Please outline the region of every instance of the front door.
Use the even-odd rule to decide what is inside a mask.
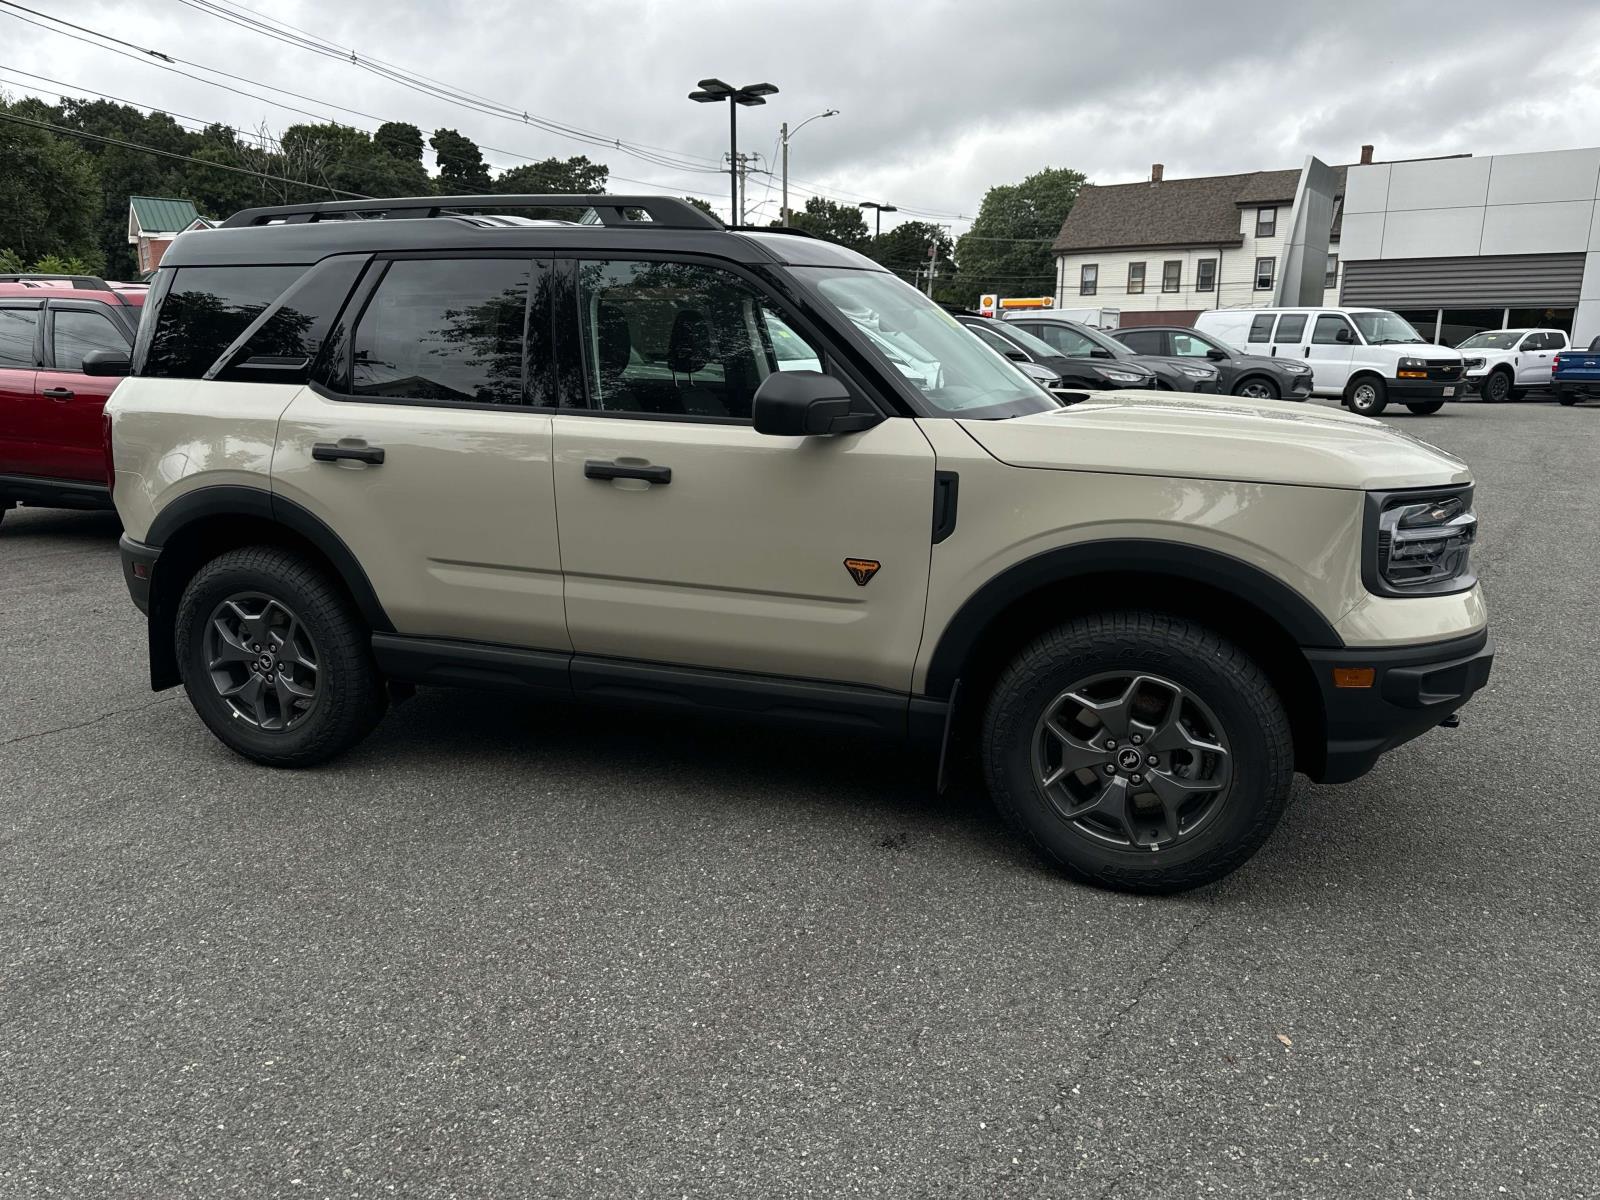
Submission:
[[[1320,394],[1341,394],[1350,377],[1357,339],[1355,330],[1343,315],[1336,313],[1320,313],[1315,318],[1310,331],[1309,341],[1304,348],[1303,360],[1313,369],[1313,389]]]
[[[106,313],[102,304],[86,302],[50,301],[47,307],[44,365],[37,375],[35,388],[42,417],[41,474],[54,478],[107,485],[101,411],[120,380],[113,377],[91,377],[81,372],[84,355],[97,349],[128,353],[132,341],[129,332]]]
[[[792,362],[829,363],[817,340],[754,281],[718,265],[620,259],[575,261],[556,326],[579,369],[564,380],[571,406],[555,417],[555,485],[569,632],[578,654],[866,685],[908,692],[922,625],[930,560],[934,467],[933,449],[911,419],[892,417],[863,432],[825,438],[759,435],[751,423],[751,398],[762,379]],[[811,348],[780,359],[773,346],[784,337],[804,338]]]

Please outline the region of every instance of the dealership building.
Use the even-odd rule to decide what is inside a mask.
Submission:
[[[1370,148],[1363,148],[1362,162],[1336,169],[1323,303],[1386,308],[1402,313],[1424,336],[1452,345],[1483,329],[1542,325],[1566,330],[1582,345],[1600,333],[1600,148],[1373,163]],[[1122,324],[1187,323],[1204,307],[1259,307],[1292,302],[1279,296],[1290,250],[1283,231],[1294,228],[1306,189],[1289,186],[1299,171],[1164,181],[1158,168],[1148,182],[1085,189],[1056,239],[1057,307],[1101,305],[1123,309]]]

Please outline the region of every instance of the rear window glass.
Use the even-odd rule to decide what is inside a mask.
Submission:
[[[170,289],[156,311],[152,336],[141,374],[148,376],[200,379],[222,353],[306,269],[304,265],[272,266],[183,267],[175,270]]]

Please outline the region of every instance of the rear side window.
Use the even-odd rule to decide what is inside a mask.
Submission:
[[[523,259],[397,260],[390,264],[355,327],[352,339],[350,391],[353,395],[408,400],[505,405],[522,405],[525,332],[533,260]]]
[[[52,344],[55,370],[74,372],[81,371],[85,353],[96,350],[106,350],[126,353],[128,346],[127,336],[106,315],[93,311],[53,308]]]
[[[1273,314],[1268,313],[1255,316],[1252,322],[1247,341],[1254,343],[1265,343],[1270,341],[1275,318]]]
[[[1307,314],[1286,314],[1279,319],[1275,340],[1280,343],[1301,343],[1304,339],[1304,333],[1307,321]]]
[[[175,270],[169,290],[155,312],[153,331],[140,373],[145,376],[200,379],[230,344],[307,269],[303,265],[273,266],[186,267]]]
[[[35,342],[39,313],[37,309],[0,308],[0,369],[33,369],[35,365]]]
[[[1159,355],[1165,354],[1164,334],[1157,331],[1124,332],[1119,339],[1133,351],[1140,354]]]
[[[309,270],[267,309],[214,367],[215,378],[228,381],[302,383],[309,378],[311,366],[349,292],[365,264],[364,257],[342,256],[323,261]]]

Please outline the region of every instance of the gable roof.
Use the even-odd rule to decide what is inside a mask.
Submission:
[[[130,196],[130,234],[136,221],[138,231],[145,233],[172,233],[188,229],[200,216],[194,203],[188,199],[142,196]]]
[[[1197,245],[1234,247],[1243,243],[1239,207],[1271,203],[1288,204],[1293,201],[1301,173],[1298,169],[1194,178],[1083,187],[1051,248],[1057,252],[1103,249]],[[1337,195],[1343,194],[1346,167],[1335,167]],[[1337,205],[1332,235],[1337,238],[1341,205]]]

